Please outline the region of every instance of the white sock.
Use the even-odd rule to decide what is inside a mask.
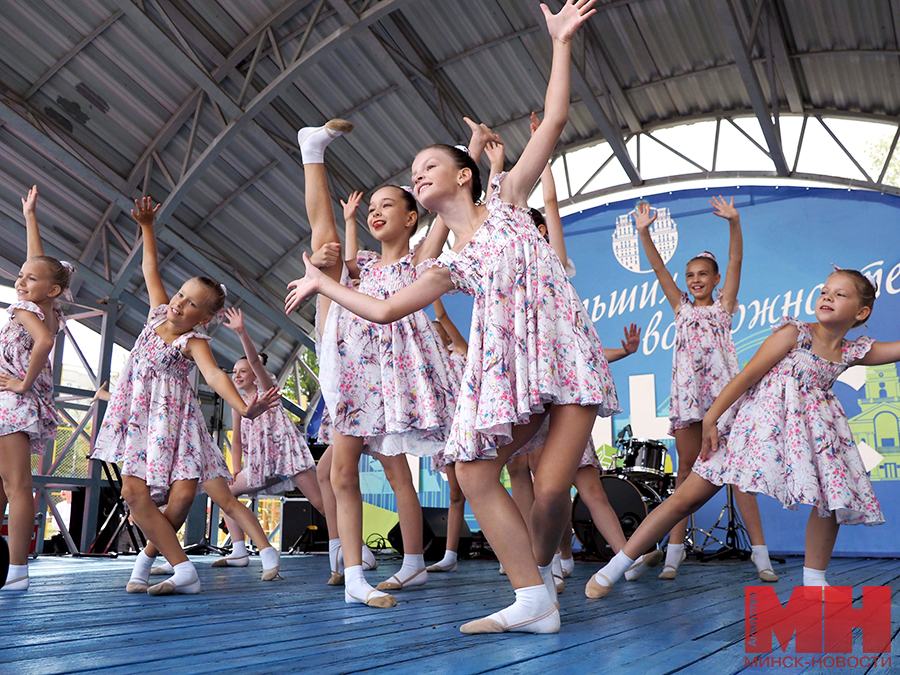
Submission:
[[[303,164],[324,164],[324,152],[329,143],[336,138],[352,131],[353,125],[348,123],[336,125],[332,121],[320,127],[304,127],[298,131],[297,141],[300,147]]]
[[[334,539],[330,539],[328,543],[329,547],[329,560],[332,573],[342,574],[344,570],[342,556],[340,555],[341,545],[339,537]]]
[[[610,587],[625,574],[635,561],[627,556],[623,551],[619,551],[610,562],[596,573],[593,578],[595,582],[601,586]]]
[[[682,561],[684,553],[684,544],[679,545],[669,544],[667,548],[664,567],[678,569]]]
[[[345,576],[345,603],[360,603],[365,604],[368,599],[379,597],[383,597],[389,594],[374,589],[366,580],[361,565],[346,567],[344,572]]]
[[[819,570],[803,567],[803,586],[815,586],[817,587],[830,586],[825,579],[826,570]]]
[[[226,558],[238,558],[247,557],[248,553],[245,541],[233,541],[233,549],[231,554]]]
[[[566,576],[570,576],[574,571],[574,557],[564,558],[560,558],[561,567],[563,571]]]
[[[376,569],[378,565],[374,555],[367,545],[364,544],[362,548],[362,566],[364,571]]]
[[[553,575],[553,563],[546,566],[538,566],[538,569],[547,592],[554,603],[558,603],[558,599],[556,585],[556,581]]]
[[[175,584],[176,588],[175,593],[182,594],[196,594],[200,592],[200,582],[195,568],[190,561],[186,561],[173,566],[174,571],[174,575],[169,581]]]
[[[271,546],[260,550],[259,554],[264,570],[275,568],[280,566],[280,554],[278,550]]]
[[[633,581],[638,579],[650,568],[643,564],[644,555],[641,555],[636,559],[631,567],[624,574],[626,580]]]
[[[541,585],[515,589],[516,600],[513,604],[497,613],[492,614],[486,618],[503,626],[511,632],[535,633],[542,634],[555,633],[559,632],[560,622],[559,613],[553,600],[549,594],[545,583]],[[460,630],[464,633],[475,632],[485,632],[481,630],[466,630],[467,626],[473,626],[478,624],[483,620],[478,620],[462,626]]]
[[[446,550],[443,558],[435,565],[442,567],[451,567],[457,564],[458,560],[458,555],[456,551]]]
[[[150,558],[143,550],[137,555],[133,569],[131,573],[130,581],[147,584],[149,583],[150,572],[154,562],[155,558]]]
[[[561,561],[561,554],[556,552],[551,562],[552,573],[554,578],[554,583],[556,586],[558,592],[564,591],[565,584]]]
[[[28,564],[24,565],[9,565],[8,572],[5,583],[2,587],[2,591],[23,591],[29,588]]]
[[[239,541],[234,541],[232,553],[216,562],[215,566],[221,566],[223,562],[229,567],[245,567],[249,566],[249,556],[244,539]]]
[[[422,585],[426,583],[428,579],[428,574],[425,570],[424,555],[422,554],[415,555],[411,554],[405,554],[403,558],[403,563],[400,570],[391,577],[388,581],[395,580],[400,583],[405,587]]]
[[[768,550],[766,545],[753,545],[752,548],[751,560],[755,565],[758,571],[769,570],[773,570],[769,557]]]

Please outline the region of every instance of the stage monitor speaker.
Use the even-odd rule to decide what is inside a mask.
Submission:
[[[301,550],[318,551],[328,551],[328,533],[326,520],[307,500],[303,499],[286,498],[283,504],[281,548],[282,552],[288,551],[311,527],[315,528],[311,533],[311,537],[301,544]]]
[[[447,537],[447,508],[423,507],[423,544],[425,561],[437,561],[441,560],[446,549]],[[461,559],[468,556],[472,542],[472,534],[464,519],[462,526],[457,553]],[[388,535],[388,540],[392,547],[400,553],[404,553],[401,530],[398,522],[391,530]]]

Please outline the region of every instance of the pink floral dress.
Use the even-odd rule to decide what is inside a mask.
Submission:
[[[455,402],[446,350],[426,314],[421,310],[390,324],[380,325],[362,319],[333,302],[327,316],[321,342],[320,363],[320,380],[333,429],[346,436],[365,437],[366,451],[391,456],[403,453],[429,457],[441,451],[445,443]],[[393,264],[380,266],[380,254],[363,250],[357,257],[360,274],[359,292],[381,299],[386,299],[418,278],[412,252]]]
[[[276,478],[282,481],[314,468],[315,463],[307,444],[283,407],[278,406],[253,419],[241,418],[240,428],[243,452],[242,465],[242,473],[246,479],[248,487],[252,490],[264,488]],[[243,397],[246,402],[252,397],[248,395]]]
[[[166,343],[154,330],[166,320],[166,304],[153,309],[120,374],[97,438],[92,458],[104,461],[121,463],[123,474],[143,479],[147,484],[155,501],[162,501],[172,483],[179,480],[198,479],[201,483],[220,477],[230,480],[231,474],[222,454],[209,433],[190,379],[195,363],[180,353],[190,338],[212,339],[203,333],[192,331],[177,338],[173,344]]]
[[[53,393],[54,386],[51,364],[49,358],[29,391],[22,395],[11,391],[0,391],[0,436],[21,432],[28,434],[31,454],[43,455],[45,446],[56,438],[57,426],[60,420],[54,406]],[[0,371],[23,381],[31,359],[34,340],[26,328],[11,319],[0,330]],[[34,313],[44,322],[44,312],[36,304],[26,301],[16,301],[6,309],[11,316],[18,309]],[[58,322],[58,332],[64,328],[65,320],[60,310],[55,310]]]
[[[450,351],[448,355],[449,367],[449,372],[451,379],[451,384],[456,395],[458,395],[459,390],[467,358],[466,356],[455,351]],[[448,462],[445,454],[446,444],[445,448],[431,457],[431,470],[435,472],[445,473]]]
[[[681,305],[675,319],[675,343],[673,351],[673,366],[670,411],[670,434],[695,422],[700,422],[722,390],[740,370],[731,331],[733,314],[726,311],[721,304],[721,293],[711,306],[697,306],[692,303],[688,294],[682,292]]]
[[[496,448],[511,442],[513,426],[527,423],[530,416],[543,411],[547,404],[599,405],[599,415],[607,416],[619,411],[615,389],[600,340],[556,253],[539,235],[528,210],[500,201],[498,188],[505,174],[496,175],[491,183],[496,187],[488,203],[488,217],[461,252],[444,251],[436,263],[448,267],[453,284],[474,298],[467,362],[447,451],[448,461],[466,461],[496,457]]]
[[[853,341],[843,340],[841,363],[830,362],[812,353],[812,333],[810,324],[786,316],[772,328],[776,331],[791,323],[799,328],[798,344],[731,408],[736,412],[730,435],[721,434],[719,449],[706,461],[697,460],[693,471],[715,485],[732,484],[743,492],[764,493],[779,500],[787,508],[796,509],[800,503],[816,506],[821,517],[828,517],[836,511],[838,523],[876,525],[885,522],[858,450],[854,442],[844,410],[832,390],[833,383],[852,364],[865,356],[873,344],[872,338],[865,336]]]

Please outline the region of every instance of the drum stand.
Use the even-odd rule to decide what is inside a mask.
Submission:
[[[732,485],[726,485],[726,502],[722,509],[716,522],[708,531],[693,525],[693,515],[687,532],[685,541],[691,541],[690,548],[700,561],[737,558],[743,560],[748,560],[752,552],[748,533],[740,518],[734,503],[733,489]],[[720,547],[717,551],[708,554],[704,551],[716,542]],[[715,534],[718,530],[723,532],[724,541]],[[702,543],[697,543],[699,535],[703,535]],[[722,526],[722,522],[728,513],[726,523]]]

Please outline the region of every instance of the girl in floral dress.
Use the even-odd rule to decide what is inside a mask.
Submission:
[[[144,198],[131,213],[141,226],[143,238],[142,268],[152,309],[111,394],[109,405],[91,458],[121,463],[123,478],[122,494],[134,520],[152,543],[139,554],[126,591],[158,595],[200,593],[200,581],[178,541],[173,525],[181,514],[181,508],[161,513],[154,502],[162,500],[174,484],[180,493],[193,492],[198,480],[212,500],[250,535],[260,551],[264,581],[277,578],[280,555],[268,541],[255,516],[233,496],[227,484],[231,476],[225,460],[209,434],[189,379],[196,365],[208,384],[231,406],[250,419],[281,403],[275,387],[245,403],[227,375],[218,367],[209,346],[209,337],[195,329],[213,318],[221,310],[225,300],[225,288],[206,277],[195,277],[184,283],[171,300],[165,290],[158,269],[156,240],[153,225],[156,211],[150,198]],[[149,572],[158,549],[174,568],[174,577],[149,588]]]
[[[727,220],[730,228],[729,262],[721,293],[714,300],[714,291],[719,282],[718,265],[712,253],[704,252],[688,261],[685,274],[685,282],[693,298],[679,289],[666,267],[650,235],[650,226],[656,218],[645,201],[637,205],[635,223],[644,251],[675,314],[675,334],[669,432],[675,438],[678,461],[676,488],[685,481],[700,451],[701,443],[701,419],[722,389],[740,370],[731,333],[732,316],[736,309],[742,262],[742,236],[739,215],[733,205],[720,197],[711,201],[715,215]],[[755,496],[738,493],[734,495],[752,544],[752,556],[760,579],[769,582],[778,581],[770,563]],[[676,524],[670,533],[664,568],[659,579],[675,580],[678,568],[685,558],[684,543],[687,519]],[[587,596],[603,591],[589,585]]]
[[[439,215],[455,236],[453,250],[444,253],[417,281],[384,300],[352,292],[308,264],[306,278],[292,282],[285,309],[292,312],[306,296],[318,292],[368,320],[387,324],[426,306],[457,287],[475,297],[467,363],[447,451],[448,460],[455,461],[458,479],[479,523],[506,570],[516,593],[516,603],[490,616],[461,626],[463,633],[527,632],[556,633],[560,626],[550,566],[570,513],[569,490],[597,413],[608,415],[618,410],[618,402],[599,339],[556,254],[538,234],[526,206],[527,198],[548,160],[568,119],[571,41],[579,26],[592,14],[593,0],[568,1],[556,15],[542,7],[554,48],[543,122],[510,172],[494,177],[494,191],[485,206],[475,202],[481,193],[477,167],[466,153],[445,145],[433,145],[420,152],[411,167],[416,198],[425,208]],[[551,417],[543,457],[535,482],[535,506],[531,513],[532,535],[499,477],[504,463],[534,435],[547,413]]]
[[[9,504],[9,566],[2,591],[23,591],[29,588],[28,557],[35,516],[31,467],[31,454],[42,455],[47,444],[55,439],[58,420],[53,401],[53,379],[49,357],[54,347],[56,334],[65,327],[65,319],[56,304],[68,287],[72,271],[72,265],[44,255],[35,211],[38,191],[34,185],[22,202],[27,234],[27,259],[21,268],[15,283],[17,299],[6,309],[12,317],[0,331],[0,518]]]
[[[778,323],[746,367],[727,384],[702,420],[702,451],[692,473],[676,492],[645,519],[620,553],[593,577],[597,584],[608,590],[632,562],[675,523],[701,508],[725,483],[751,493],[761,492],[777,499],[787,508],[796,509],[799,503],[813,506],[807,525],[803,586],[827,587],[825,576],[840,524],[880,525],[884,519],[844,412],[831,387],[840,375],[851,365],[878,365],[900,361],[900,342],[878,343],[866,336],[850,341],[844,338],[850,329],[862,324],[871,315],[876,292],[875,283],[855,270],[838,270],[828,277],[814,306],[817,323],[810,324],[787,316]]]

